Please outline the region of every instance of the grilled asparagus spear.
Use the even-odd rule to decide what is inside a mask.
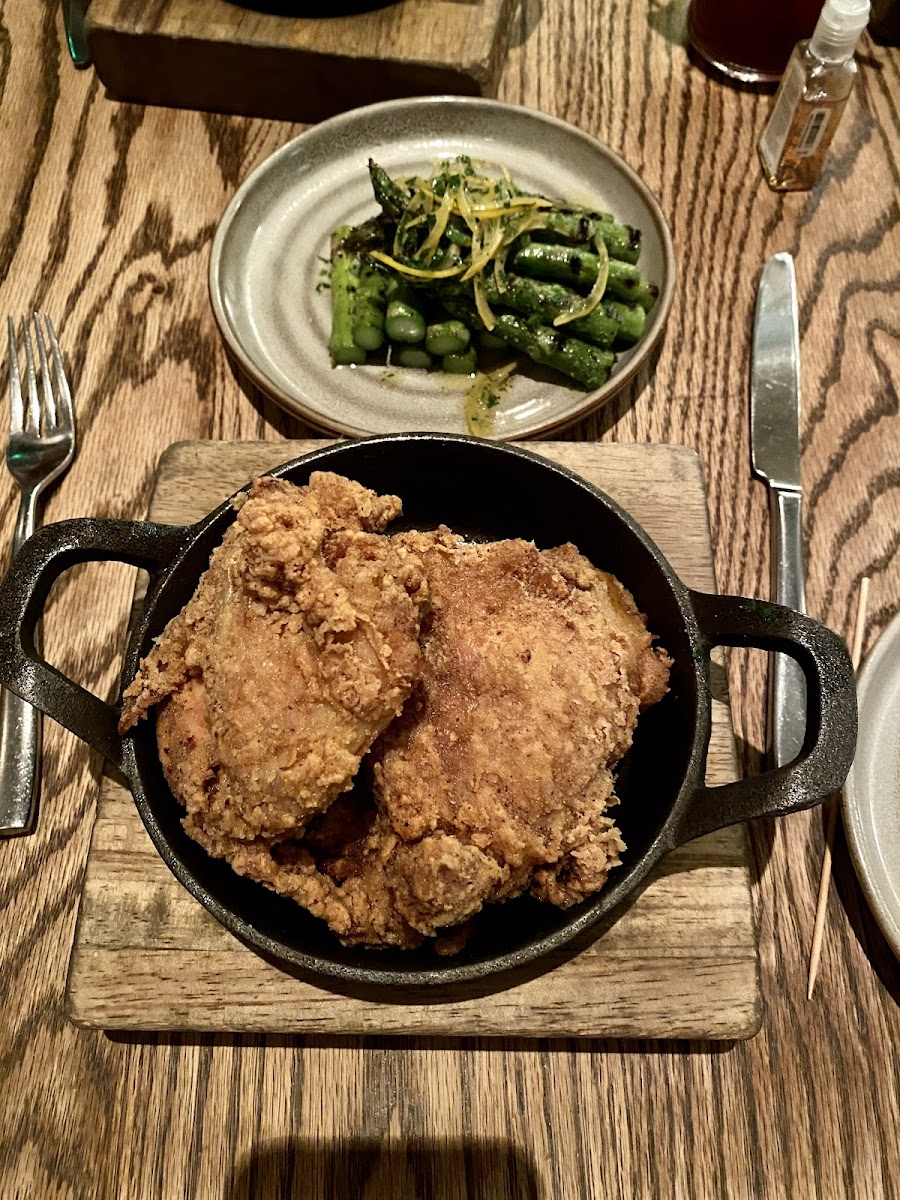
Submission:
[[[386,171],[370,158],[368,164],[370,178],[376,200],[386,215],[394,221],[399,220],[405,209],[409,198],[406,192],[388,175]]]
[[[607,248],[610,257],[633,264],[638,262],[641,249],[641,232],[636,228],[615,222],[605,214],[588,213],[553,209],[545,215],[546,227],[532,231],[534,241],[578,245],[591,244],[597,236],[601,237]]]
[[[356,345],[366,351],[375,351],[380,349],[384,339],[386,279],[383,273],[367,261],[363,261],[359,269],[358,282],[352,305],[352,335]]]
[[[610,370],[615,360],[614,354],[567,335],[560,330],[508,314],[498,316],[494,332],[512,346],[528,355],[535,361],[564,373],[589,390],[599,388],[608,379]]]
[[[597,255],[577,248],[529,241],[516,249],[509,264],[510,269],[520,274],[559,282],[570,285],[583,285],[589,287],[596,281],[599,262]],[[658,296],[658,287],[644,278],[636,266],[611,258],[608,265],[608,280],[604,295],[640,305],[648,312]]]
[[[486,297],[491,306],[508,307],[527,316],[539,317],[546,324],[552,324],[554,318],[574,308],[583,302],[583,297],[559,284],[508,274],[505,278],[506,290],[501,292],[491,277],[483,284]],[[623,347],[634,345],[643,334],[646,320],[644,309],[637,304],[629,305],[614,301],[602,301],[590,314],[565,324],[564,331],[603,348],[609,348],[615,343]]]
[[[350,231],[350,226],[339,226],[332,235],[331,277],[332,321],[330,348],[335,365],[361,364],[366,361],[366,351],[355,343],[353,335],[353,318],[354,304],[360,277],[360,260],[358,255],[348,252],[342,244]]]

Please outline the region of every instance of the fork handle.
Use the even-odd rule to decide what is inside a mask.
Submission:
[[[15,529],[12,544],[12,557],[16,555],[22,546],[33,534],[37,524],[38,505],[41,492],[39,488],[31,488],[22,491]]]
[[[0,838],[32,833],[35,824],[40,788],[40,770],[43,719],[41,712],[5,689],[0,692]]]
[[[41,712],[10,691],[0,688],[0,838],[32,833],[35,824],[40,790],[43,719]],[[12,547],[13,557],[36,528],[39,494],[37,488],[22,492]]]

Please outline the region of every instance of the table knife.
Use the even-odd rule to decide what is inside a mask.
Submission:
[[[758,288],[754,326],[751,377],[751,445],[753,470],[770,488],[772,593],[776,602],[805,613],[804,561],[802,539],[802,501],[800,467],[800,427],[799,334],[795,275],[792,255],[780,252],[769,259],[763,270]],[[769,711],[769,749],[776,767],[794,760],[802,749],[806,724],[806,686],[800,665],[786,655],[775,654],[770,664]]]

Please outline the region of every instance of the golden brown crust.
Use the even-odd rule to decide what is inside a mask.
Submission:
[[[299,902],[349,944],[413,947],[434,936],[439,954],[459,951],[484,903],[506,900],[526,892],[565,908],[600,890],[625,845],[607,810],[615,803],[613,768],[629,747],[639,712],[666,692],[670,659],[656,648],[630,593],[612,576],[597,569],[570,544],[541,552],[524,540],[468,545],[447,529],[385,537],[380,532],[400,511],[396,497],[381,497],[335,475],[316,474],[305,489],[262,478],[238,501],[238,515],[186,609],[172,621],[126,694],[123,730],[158,702],[157,730],[161,761],[173,791],[186,807],[185,828],[210,854],[227,860],[237,872]],[[381,732],[369,763],[370,789],[350,787],[362,759]]]
[[[379,497],[341,476],[316,473],[304,489],[269,477],[255,481],[185,610],[170,623],[127,690],[120,728],[127,730],[154,704],[169,696],[160,713],[161,756],[172,788],[191,814],[210,812],[226,836],[242,839],[293,834],[349,786],[363,756],[376,736],[401,709],[420,670],[419,625],[427,603],[427,587],[416,557],[375,532],[398,514],[401,505],[395,497]],[[205,725],[209,736],[198,740],[197,725]]]
[[[386,865],[398,839],[378,823],[348,847],[349,858],[316,856],[309,844],[297,840],[279,841],[263,837],[248,841],[225,837],[206,813],[185,818],[185,830],[213,856],[226,859],[237,873],[261,883],[271,890],[295,900],[315,916],[327,922],[343,943],[413,948],[422,943],[422,936],[405,921],[384,881]]]
[[[543,552],[522,541],[464,546],[442,530],[429,546],[428,535],[399,535],[423,560],[432,596],[432,611],[423,629],[424,675],[407,707],[378,744],[374,769],[375,793],[384,816],[404,842],[415,843],[416,878],[425,881],[436,870],[443,882],[442,905],[462,920],[478,909],[478,901],[505,899],[529,887],[540,898],[567,907],[599,889],[625,846],[605,810],[616,802],[611,769],[629,747],[640,704],[652,702],[665,687],[668,663],[651,649],[651,637],[629,593],[610,576],[597,570],[571,545]],[[433,883],[405,891],[402,912],[411,925],[426,932],[436,927]],[[498,866],[497,873],[476,869],[469,861],[471,848]],[[451,873],[444,868],[455,847],[460,863],[454,895]],[[426,863],[431,853],[440,867]]]

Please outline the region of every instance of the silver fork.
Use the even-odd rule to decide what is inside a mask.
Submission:
[[[76,443],[71,394],[57,338],[49,317],[45,315],[46,344],[37,313],[33,317],[38,364],[36,369],[28,318],[22,317],[20,325],[25,364],[25,394],[20,373],[16,329],[13,319],[8,317],[9,381],[11,407],[10,434],[6,457],[7,467],[21,490],[21,499],[12,546],[13,556],[36,529],[41,499],[48,487],[66,471],[74,457]],[[39,792],[42,733],[42,714],[12,693],[0,689],[0,837],[33,832]]]

